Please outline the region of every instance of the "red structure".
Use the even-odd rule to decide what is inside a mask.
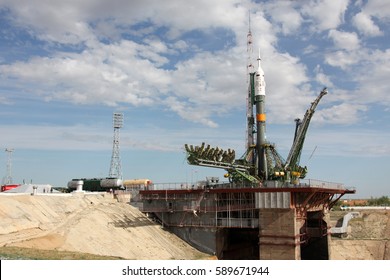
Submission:
[[[9,184],[1,186],[1,192],[2,192],[13,189],[20,186],[19,184]]]
[[[220,259],[331,259],[331,253],[329,249],[330,238],[329,211],[340,198],[345,194],[355,193],[355,190],[344,189],[340,186],[325,184],[318,184],[319,181],[312,181],[312,185],[302,184],[295,187],[234,186],[228,183],[209,186],[199,186],[195,188],[187,188],[183,184],[180,189],[142,190],[138,191],[143,204],[142,211],[155,218],[164,226],[200,250],[209,253],[214,254]]]

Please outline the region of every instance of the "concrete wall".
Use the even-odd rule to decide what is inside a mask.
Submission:
[[[261,209],[259,216],[260,231],[259,234],[259,258],[265,260],[296,260],[300,259],[299,228],[300,221],[297,221],[295,209]]]

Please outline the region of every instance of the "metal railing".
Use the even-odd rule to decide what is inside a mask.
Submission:
[[[210,188],[222,189],[248,188],[257,188],[262,186],[261,183],[237,182],[232,183],[228,182],[219,182],[215,184],[208,184],[204,181],[200,181],[195,183],[182,182],[170,183],[156,183],[147,187],[141,187],[140,190],[192,190]],[[341,189],[349,189],[353,190],[354,188],[351,187],[347,188],[341,183],[331,182],[314,179],[301,179],[298,184],[292,184],[285,182],[280,182],[280,187],[313,187],[318,188]]]
[[[330,182],[314,179],[302,179],[299,184],[298,187],[311,187],[322,188],[339,189],[343,189],[345,188],[343,184],[340,183]]]

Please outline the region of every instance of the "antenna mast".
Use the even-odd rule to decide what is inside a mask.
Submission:
[[[121,159],[120,158],[120,130],[123,126],[123,113],[114,113],[113,116],[113,126],[114,130],[113,147],[111,161],[110,169],[109,173],[109,177],[122,179]]]

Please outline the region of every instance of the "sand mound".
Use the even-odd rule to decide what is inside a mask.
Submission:
[[[128,204],[118,202],[105,194],[79,194],[75,195],[48,194],[35,196],[27,195],[0,195],[0,246],[16,246],[40,249],[72,251],[111,256],[116,256],[128,259],[195,259],[205,257],[205,255],[196,250],[174,235],[164,230],[158,225],[146,217],[137,209]]]

